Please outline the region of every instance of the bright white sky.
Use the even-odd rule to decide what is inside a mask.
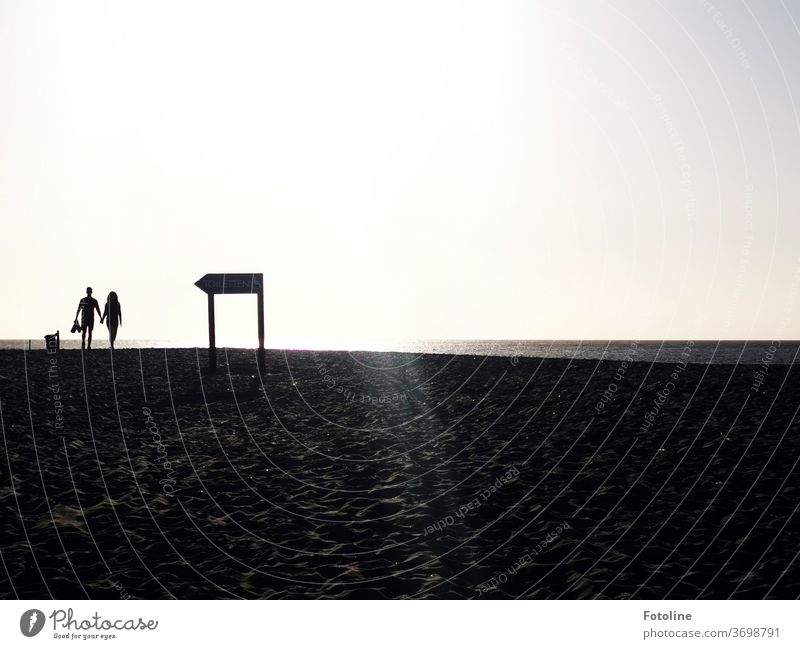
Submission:
[[[781,3],[709,1],[454,2],[231,2],[0,1],[0,301],[3,305],[0,338],[37,338],[57,328],[66,331],[87,284],[102,304],[109,289],[118,291],[124,314],[123,338],[206,339],[206,296],[192,284],[206,272],[264,272],[268,342],[422,338],[800,338],[800,8]],[[217,299],[219,343],[255,339],[255,297],[229,296]]]

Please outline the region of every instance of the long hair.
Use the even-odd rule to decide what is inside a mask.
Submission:
[[[116,305],[118,302],[118,297],[116,293],[117,292],[111,291],[108,295],[107,302],[111,305]]]

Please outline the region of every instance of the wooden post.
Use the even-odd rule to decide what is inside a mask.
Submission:
[[[264,341],[265,337],[264,326],[264,305],[263,286],[261,286],[258,291],[257,296],[258,306],[257,304],[258,314],[258,336],[259,342],[258,357],[258,361],[260,369],[263,370],[265,366],[265,358]]]
[[[209,335],[209,369],[210,373],[216,373],[216,357],[215,334],[215,323],[214,300],[214,293],[208,293],[208,313]]]

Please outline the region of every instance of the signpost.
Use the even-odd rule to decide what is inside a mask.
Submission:
[[[258,337],[259,341],[258,354],[259,365],[263,370],[265,361],[264,338],[264,312],[263,289],[263,273],[244,274],[239,273],[235,274],[207,274],[194,284],[208,295],[209,350],[209,369],[212,373],[216,371],[216,358],[214,298],[215,294],[257,294],[258,303],[257,307],[258,315]]]

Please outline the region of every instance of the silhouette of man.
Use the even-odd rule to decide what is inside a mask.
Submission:
[[[92,287],[86,287],[86,296],[80,300],[76,313],[75,320],[77,320],[79,314],[81,314],[81,325],[82,341],[81,348],[91,349],[92,334],[94,323],[94,312],[96,309],[98,316],[102,317],[99,308],[97,300],[92,297]],[[88,331],[88,346],[86,341]]]

